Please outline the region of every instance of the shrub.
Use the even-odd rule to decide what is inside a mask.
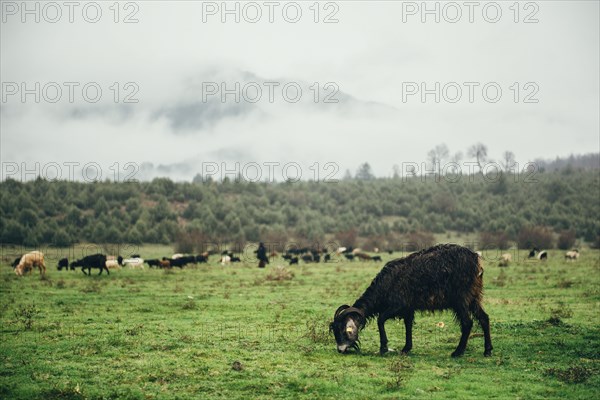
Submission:
[[[35,317],[40,313],[39,309],[33,304],[28,305],[23,305],[13,312],[18,321],[23,324],[25,330],[29,330],[32,328]]]
[[[356,229],[349,229],[351,230],[336,233],[335,237],[336,241],[341,245],[339,246],[350,247],[355,247],[356,245],[357,237],[357,233]]]
[[[496,249],[505,250],[509,248],[509,239],[508,235],[504,232],[480,232],[479,239],[481,248],[486,249]]]
[[[404,236],[404,243],[403,250],[410,252],[416,251],[433,246],[436,242],[433,234],[429,232],[413,232]]]
[[[536,226],[537,227],[523,227],[519,232],[517,241],[520,248],[525,249],[529,249],[535,247],[542,249],[552,248],[554,241],[552,233],[548,228]]]
[[[185,253],[189,254],[194,252],[194,249],[198,249],[198,251],[202,251],[204,244],[210,241],[205,234],[196,230],[191,230],[189,231],[180,231],[176,236],[175,245],[175,249],[177,253]]]
[[[558,239],[557,246],[559,249],[563,250],[567,250],[573,248],[574,245],[576,240],[576,235],[575,231],[571,229],[572,230],[566,230],[561,232]]]
[[[553,368],[547,369],[546,372],[547,375],[555,377],[561,381],[568,383],[578,383],[585,382],[592,374],[591,370],[585,366],[581,366],[577,365],[565,369]]]

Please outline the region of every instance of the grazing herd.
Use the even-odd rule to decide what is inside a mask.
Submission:
[[[162,259],[144,259],[138,254],[132,254],[129,258],[100,254],[89,255],[69,263],[68,258],[63,258],[58,261],[57,267],[59,271],[80,268],[84,274],[90,275],[92,269],[99,269],[99,275],[105,271],[110,275],[110,270],[120,269],[124,267],[144,269],[145,264],[152,268],[170,269],[176,267],[181,269],[190,264],[208,263],[210,256],[218,253],[211,251],[196,255],[174,254],[170,257],[162,257]],[[300,261],[308,263],[332,262],[332,254],[327,253],[324,249],[306,248],[292,248],[280,256],[291,265],[299,265]],[[37,267],[42,275],[46,273],[46,267],[43,253],[38,251],[32,251],[14,259],[11,265],[14,269],[16,275],[21,276]],[[372,256],[358,248],[352,248],[340,247],[335,251],[334,255],[343,257],[350,261],[356,260],[382,262],[381,256],[377,255]],[[220,265],[225,266],[242,261],[240,257],[228,250],[221,252]],[[528,254],[527,258],[543,261],[548,260],[548,252],[535,247]],[[513,262],[511,253],[503,253],[500,257],[498,267],[507,267]],[[578,248],[566,252],[564,257],[566,261],[577,261],[580,255]],[[272,251],[269,255],[273,258],[279,255]],[[483,259],[483,254],[479,251],[474,253]]]
[[[317,263],[324,262],[326,263],[332,261],[332,254],[328,253],[325,249],[305,248],[296,248],[292,249],[289,249],[282,255],[283,259],[287,260],[290,266],[299,264],[300,259],[305,263]],[[357,259],[361,261],[374,261],[381,262],[382,259],[380,255],[371,256],[364,252],[358,248],[354,248],[339,247],[334,253],[337,257],[342,256],[350,261]],[[378,251],[377,247],[375,250]]]

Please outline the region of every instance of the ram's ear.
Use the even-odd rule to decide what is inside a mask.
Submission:
[[[336,310],[334,315],[334,319],[338,317],[342,311],[349,308],[351,306],[347,305],[342,305]]]

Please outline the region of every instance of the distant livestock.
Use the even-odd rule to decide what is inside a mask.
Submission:
[[[196,263],[196,257],[192,255],[183,255],[179,257],[171,260],[171,266],[182,268],[188,264]]]
[[[160,267],[160,260],[156,259],[148,259],[144,261],[148,264],[149,267]]]
[[[340,247],[336,250],[336,254],[339,255],[343,254],[342,253],[346,252],[347,248],[345,247]]]
[[[306,254],[301,257],[304,262],[306,263],[310,263],[314,261],[313,256],[310,254]]]
[[[25,273],[33,270],[34,267],[38,267],[41,276],[46,273],[46,267],[44,261],[44,253],[37,251],[33,251],[23,255],[18,263],[15,268],[15,273],[17,276],[21,276]]]
[[[297,257],[292,257],[291,259],[290,257],[289,264],[290,266],[295,264],[298,265],[299,263],[299,258]]]
[[[123,258],[120,256],[116,257],[116,260],[114,256],[107,256],[107,260],[106,260],[105,264],[108,269],[119,269],[123,266],[124,262]]]
[[[122,260],[122,265],[124,266],[128,266],[132,268],[144,269],[144,259],[140,258],[128,258],[130,259],[126,259]]]
[[[75,261],[70,264],[71,270],[77,267],[81,267],[82,272],[87,275],[91,275],[91,268],[98,268],[100,271],[98,275],[102,274],[103,270],[106,270],[107,274],[109,274],[109,270],[106,265],[107,257],[102,254],[94,254],[85,257],[79,260]],[[86,274],[85,269],[89,270]]]
[[[547,260],[548,256],[548,253],[545,251],[541,251],[537,256],[538,259],[542,261],[543,261]]]
[[[569,251],[565,254],[565,258],[568,262],[570,260],[572,261],[576,261],[579,257],[579,253],[578,249],[573,249],[575,250]]]
[[[505,267],[509,266],[510,262],[512,262],[512,255],[509,253],[505,253],[501,255],[500,260],[498,266],[501,267]]]
[[[374,256],[370,258],[372,259],[370,260],[374,261],[381,262],[382,260],[380,256]]]
[[[529,258],[536,258],[536,256],[539,251],[540,250],[536,247],[535,247],[529,252],[528,257]]]
[[[492,351],[489,318],[482,307],[483,272],[478,255],[467,248],[456,245],[448,244],[435,246],[389,262],[382,269],[362,295],[352,306],[342,305],[334,312],[334,319],[329,328],[334,333],[338,352],[344,353],[351,348],[359,349],[359,331],[363,329],[368,321],[376,317],[380,339],[380,354],[388,352],[388,341],[384,326],[388,319],[401,318],[405,321],[406,342],[402,352],[407,354],[412,348],[412,330],[415,311],[435,311],[449,309],[453,311],[461,327],[461,338],[456,350],[452,353],[453,357],[461,356],[465,351],[473,323],[471,316],[475,317],[482,327],[484,338],[484,356],[490,356]]]
[[[63,258],[58,261],[57,268],[60,272],[63,268],[68,270],[69,268],[68,258]],[[73,267],[72,269],[74,269]]]
[[[203,253],[203,254],[195,256],[195,262],[198,263],[204,263],[208,262],[208,253]]]
[[[229,265],[231,262],[231,257],[227,255],[223,256],[222,256],[221,260],[221,264],[222,266]]]
[[[362,252],[357,252],[353,255],[357,258],[362,261],[370,261],[372,257],[367,254]]]

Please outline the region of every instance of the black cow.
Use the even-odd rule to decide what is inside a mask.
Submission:
[[[331,258],[330,254],[325,254],[324,258],[324,262],[328,262],[332,259]]]
[[[377,261],[381,262],[382,260],[380,256],[372,256],[371,259],[373,261]]]
[[[289,262],[289,264],[290,266],[294,264],[299,264],[299,258],[297,257],[292,257]]]
[[[241,259],[238,257],[234,256],[230,256],[230,261],[233,262],[241,262]]]
[[[87,256],[80,260],[75,261],[70,264],[71,270],[77,267],[81,267],[82,272],[87,275],[91,275],[91,268],[99,268],[100,270],[98,275],[102,274],[103,270],[106,270],[107,274],[110,274],[108,269],[106,265],[106,256],[102,254],[96,254]],[[85,269],[89,270],[86,274]]]
[[[306,263],[310,263],[314,261],[313,258],[314,257],[310,254],[306,254],[302,256],[302,260]]]
[[[202,255],[199,255],[195,256],[195,262],[198,263],[207,263],[208,261],[208,256]]]
[[[185,256],[176,259],[172,259],[164,257],[163,256],[163,261],[169,261],[171,267],[178,267],[181,269],[189,263],[193,262],[194,264],[196,261],[196,257],[192,256]]]
[[[157,259],[149,259],[144,261],[151,267],[159,267],[160,269],[160,261]]]
[[[352,261],[354,259],[354,255],[352,254],[344,254],[344,255],[348,260]]]
[[[68,270],[69,269],[69,265],[68,260],[67,258],[63,258],[58,261],[57,269],[60,271],[64,268]],[[73,267],[70,268],[72,270],[75,268]]]

